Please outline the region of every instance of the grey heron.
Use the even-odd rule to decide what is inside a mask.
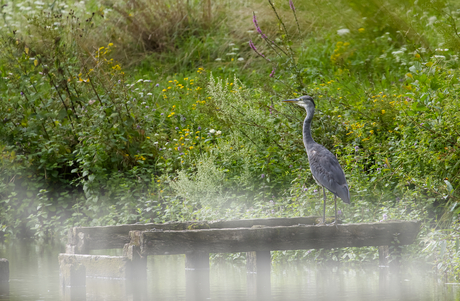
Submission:
[[[313,98],[309,94],[295,99],[284,100],[284,102],[291,102],[296,104],[305,108],[307,115],[303,124],[303,141],[307,154],[311,172],[315,181],[323,188],[323,196],[324,200],[323,213],[323,223],[325,223],[326,197],[325,188],[334,194],[335,208],[335,223],[337,223],[337,204],[336,200],[337,196],[342,199],[345,203],[350,204],[350,197],[349,188],[343,171],[336,157],[327,149],[322,145],[314,141],[311,135],[311,124],[315,110],[315,104]]]

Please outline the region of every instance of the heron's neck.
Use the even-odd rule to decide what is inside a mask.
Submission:
[[[313,139],[311,135],[311,124],[315,110],[314,107],[306,107],[307,115],[304,121],[303,126],[303,141],[306,148],[307,148],[312,145],[315,141]]]

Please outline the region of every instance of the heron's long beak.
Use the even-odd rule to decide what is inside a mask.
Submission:
[[[300,100],[298,99],[290,99],[286,100],[283,100],[283,102],[297,102]]]

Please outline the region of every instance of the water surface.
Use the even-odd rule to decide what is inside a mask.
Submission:
[[[8,244],[0,244],[0,258],[7,258],[10,263],[10,284],[0,286],[0,301],[70,300],[75,301],[108,300],[112,301],[139,300],[214,300],[222,301],[231,300],[332,300],[336,301],[383,300],[425,301],[432,300],[460,300],[460,286],[443,284],[431,277],[429,271],[412,268],[402,270],[398,273],[391,273],[376,266],[364,268],[328,267],[315,267],[305,263],[294,263],[283,265],[274,265],[269,278],[246,273],[246,267],[241,263],[235,264],[227,263],[211,264],[208,283],[203,285],[196,271],[185,271],[185,259],[183,255],[165,256],[153,256],[148,258],[147,281],[129,281],[106,279],[87,278],[86,288],[70,289],[61,289],[59,285],[59,267],[57,257],[63,250],[63,246],[38,244],[32,241],[21,241]]]

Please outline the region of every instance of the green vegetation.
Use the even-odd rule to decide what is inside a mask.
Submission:
[[[315,98],[317,110],[313,124],[313,135],[317,141],[336,153],[351,186],[352,206],[339,205],[344,222],[373,222],[385,219],[420,219],[424,222],[419,244],[406,248],[405,256],[432,264],[439,275],[457,279],[460,275],[458,224],[460,188],[460,114],[458,56],[460,41],[457,27],[460,10],[445,1],[409,1],[375,0],[365,4],[356,0],[299,2],[293,11],[288,1],[276,3],[276,8],[268,2],[182,1],[139,0],[135,1],[76,3],[73,8],[60,1],[11,3],[1,8],[3,17],[0,53],[0,146],[2,150],[0,174],[0,230],[4,238],[31,236],[44,239],[62,236],[67,227],[192,220],[319,215],[322,207],[321,195],[311,176],[301,137],[301,126],[306,113],[302,109],[284,104],[280,100],[308,94]],[[275,260],[324,259],[357,262],[375,260],[376,248],[348,249],[275,253]],[[333,204],[329,201],[328,213],[333,214]]]

